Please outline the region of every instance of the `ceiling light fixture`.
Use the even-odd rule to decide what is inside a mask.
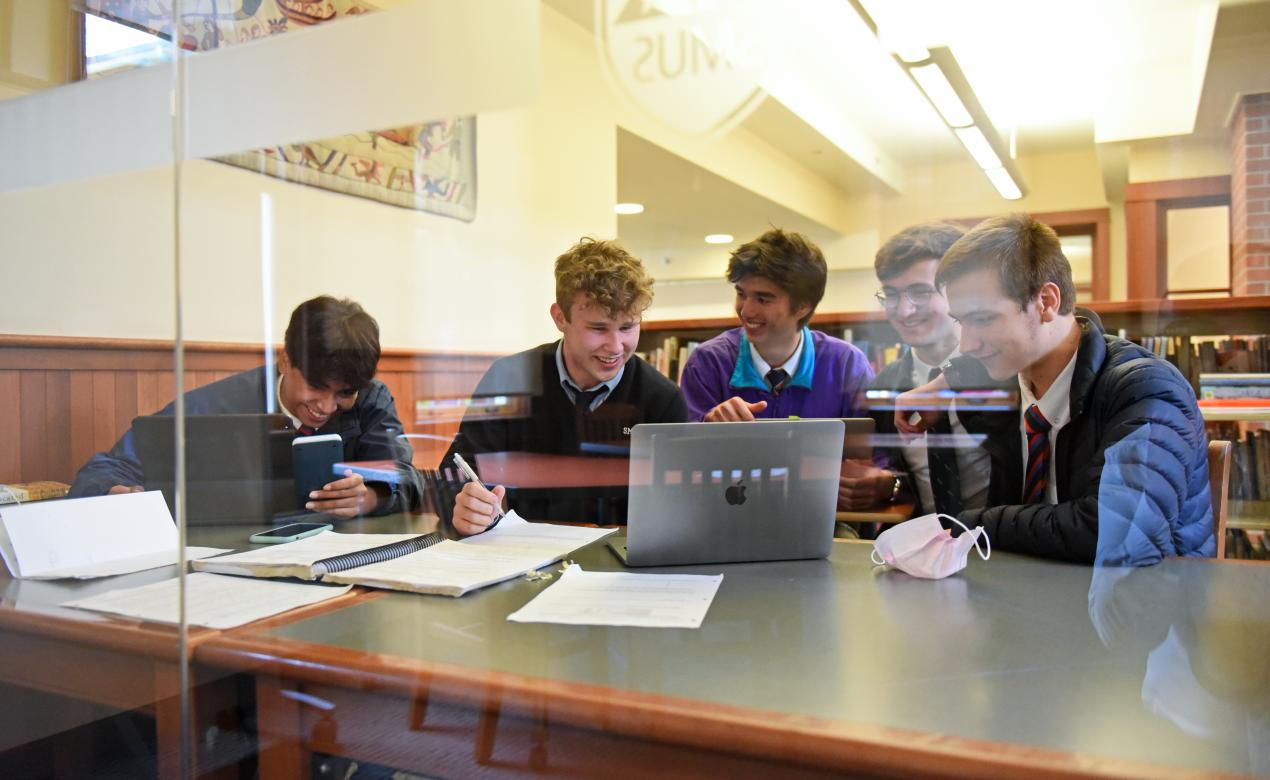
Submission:
[[[634,215],[643,213],[644,209],[644,204],[629,202],[615,204],[614,209],[615,213],[619,215]]]
[[[727,244],[733,242],[734,238],[732,234],[708,234],[704,239],[707,244]]]
[[[896,60],[903,67],[967,150],[1002,197],[1008,200],[1016,200],[1026,194],[1026,187],[1009,151],[979,102],[949,48],[945,47],[931,47],[926,61],[910,62],[896,53]]]

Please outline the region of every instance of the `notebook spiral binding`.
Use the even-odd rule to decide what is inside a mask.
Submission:
[[[335,556],[318,561],[314,565],[315,572],[330,573],[342,571],[392,559],[428,548],[444,540],[444,538],[438,531],[410,539],[376,547],[358,552]]]

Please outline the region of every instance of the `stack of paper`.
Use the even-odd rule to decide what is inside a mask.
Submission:
[[[175,564],[179,559],[179,538],[174,522],[160,491],[56,500],[0,508],[0,554],[13,577],[43,579],[102,577],[128,573]],[[187,560],[215,555],[227,550],[212,548],[186,547]]]
[[[348,592],[352,586],[332,586],[262,580],[197,573],[187,575],[185,592],[187,625],[218,629],[232,628],[293,609],[327,600]],[[63,606],[114,614],[147,621],[174,624],[179,621],[179,579],[173,579],[138,587],[111,591],[87,598],[66,602]]]

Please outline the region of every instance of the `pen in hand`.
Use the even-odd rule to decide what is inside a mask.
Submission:
[[[456,466],[467,479],[480,485],[484,484],[476,472],[457,451],[453,456],[453,460]],[[504,515],[500,504],[495,503],[494,508],[494,517],[493,521],[485,530],[490,530],[497,526],[497,525]]]

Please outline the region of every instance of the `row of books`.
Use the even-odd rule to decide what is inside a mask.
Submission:
[[[1259,560],[1270,560],[1270,532],[1261,530],[1228,529],[1225,554],[1227,558]]]
[[[691,353],[699,346],[700,342],[693,340],[688,340],[672,335],[665,338],[659,347],[636,354],[673,381],[678,382],[681,371]],[[864,353],[875,373],[899,359],[905,345],[898,342],[879,342],[867,340],[854,341],[852,329],[848,328],[842,331],[840,337],[859,348]]]
[[[1252,430],[1245,424],[1230,422],[1210,423],[1209,432],[1210,439],[1231,441],[1233,450],[1232,455],[1229,496],[1232,501],[1270,501],[1270,430]]]
[[[1159,356],[1172,362],[1191,382],[1198,394],[1201,376],[1205,374],[1237,374],[1252,375],[1270,371],[1270,343],[1266,334],[1235,336],[1142,336],[1131,339]]]
[[[1199,379],[1198,398],[1203,402],[1212,402],[1207,405],[1220,406],[1270,406],[1270,373],[1201,373]]]
[[[699,346],[700,342],[693,340],[682,340],[676,336],[667,336],[660,346],[646,352],[636,353],[643,359],[672,381],[678,382],[681,370],[688,360],[689,355]]]
[[[1235,336],[1137,336],[1132,340],[1178,367],[1198,389],[1201,374],[1223,373],[1252,375],[1270,372],[1270,337],[1265,334]],[[699,342],[672,335],[665,337],[661,345],[639,355],[672,379],[677,378],[679,368]],[[856,339],[852,328],[843,328],[837,335],[861,349],[866,355],[876,371],[895,361],[903,351],[903,343],[886,340]]]

